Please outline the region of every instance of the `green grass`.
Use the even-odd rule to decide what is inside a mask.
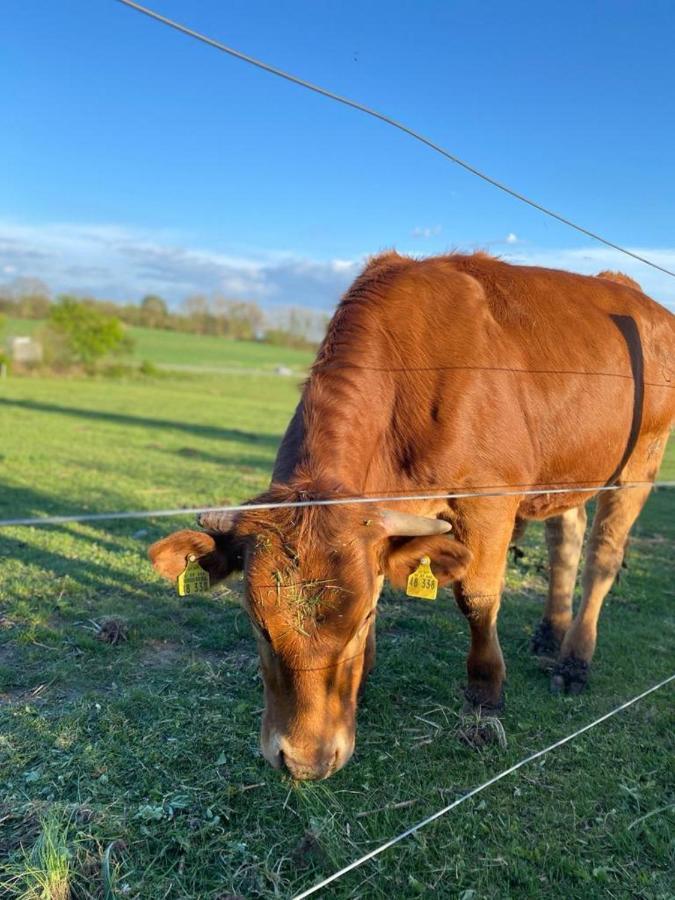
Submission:
[[[137,327],[128,329],[135,343],[134,354],[136,358],[164,365],[186,366],[246,368],[272,370],[279,364],[300,370],[305,369],[311,364],[313,356],[310,352],[252,342],[230,340],[214,336],[204,336]]]
[[[72,854],[69,848],[67,828],[52,811],[40,824],[40,832],[31,849],[23,849],[6,868],[6,876],[0,883],[0,888],[8,894],[23,900],[69,900],[71,895],[73,868]]]
[[[572,731],[673,671],[673,564],[675,491],[655,492],[634,532],[628,568],[605,605],[591,686],[584,696],[554,698],[528,650],[529,637],[541,614],[546,562],[539,526],[528,532],[525,558],[511,568],[499,627],[509,672],[504,723],[508,745],[473,750],[456,739],[468,638],[466,625],[446,591],[435,604],[386,591],[378,620],[378,663],[360,710],[357,754],[345,769],[325,783],[296,785],[264,764],[257,749],[262,690],[253,638],[236,601],[237,582],[212,596],[184,601],[154,575],[144,556],[149,543],[190,518],[0,530],[0,885],[28,863],[32,847],[39,846],[46,818],[60,824],[74,897],[203,898],[291,896],[527,754]],[[667,688],[499,784],[338,883],[329,896],[500,898],[672,897],[672,688]],[[298,396],[292,380],[250,376],[132,380],[9,379],[0,384],[0,518],[45,513],[164,507],[239,500],[265,487],[279,438]],[[97,639],[97,624],[116,616],[128,626],[128,638],[112,646]],[[663,477],[673,477],[675,461],[672,444]]]
[[[128,331],[134,342],[132,358],[139,361],[148,361],[160,366],[180,369],[215,370],[248,369],[273,372],[279,364],[301,372],[311,364],[313,356],[310,352],[249,341],[237,341],[215,336],[206,336],[139,327],[129,327]],[[8,318],[5,330],[5,335],[32,335],[44,322]]]

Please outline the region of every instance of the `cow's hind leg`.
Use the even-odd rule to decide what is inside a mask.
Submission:
[[[563,640],[559,660],[553,672],[551,686],[555,692],[563,690],[578,694],[585,686],[596,643],[598,619],[603,602],[620,568],[629,531],[640,512],[649,494],[649,487],[630,487],[600,494],[587,549],[583,580],[583,595],[580,607]]]
[[[565,635],[572,621],[573,596],[587,519],[585,505],[568,510],[560,515],[549,518],[545,523],[545,531],[549,560],[549,578],[548,595],[543,617],[532,638],[532,652],[545,659],[556,659]]]

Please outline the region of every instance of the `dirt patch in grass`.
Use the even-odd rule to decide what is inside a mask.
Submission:
[[[174,665],[179,659],[184,658],[187,654],[185,646],[174,642],[151,639],[144,642],[143,648],[140,652],[138,662],[140,666],[145,666],[153,668],[160,668]]]
[[[257,670],[259,663],[259,657],[255,647],[249,649],[243,647],[232,650],[226,651],[220,654],[213,654],[218,660],[219,664],[229,669],[242,671],[253,670]]]
[[[190,663],[206,663],[216,667],[223,667],[240,670],[258,665],[258,654],[254,644],[249,645],[243,641],[236,648],[221,651],[202,648],[194,645],[151,639],[145,641],[139,657],[139,665],[151,668],[161,668]]]
[[[295,866],[301,869],[320,862],[324,855],[318,835],[314,831],[308,830],[301,838],[291,853],[291,858]]]

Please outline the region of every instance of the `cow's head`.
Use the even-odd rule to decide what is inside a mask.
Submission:
[[[262,753],[274,767],[285,766],[296,779],[325,778],[346,764],[354,749],[357,694],[374,658],[374,619],[377,602],[385,577],[396,587],[403,587],[423,556],[430,557],[433,572],[441,585],[461,577],[469,561],[469,551],[447,535],[451,525],[441,519],[413,516],[376,507],[351,505],[248,511],[229,521],[215,515],[201,518],[206,531],[179,531],[151,546],[149,554],[157,571],[174,580],[192,554],[210,574],[212,583],[236,571],[244,572],[245,592],[243,601],[257,639],[264,685],[265,703],[261,737]]]

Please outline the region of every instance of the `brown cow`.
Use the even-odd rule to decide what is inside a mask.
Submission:
[[[216,580],[242,569],[246,587],[244,603],[258,641],[265,691],[261,750],[273,766],[285,765],[296,778],[326,778],[353,754],[357,692],[374,661],[376,605],[385,578],[400,588],[425,554],[441,584],[453,582],[455,597],[471,628],[467,697],[474,706],[492,713],[502,708],[505,669],[496,631],[508,545],[517,519],[545,519],[551,567],[549,596],[534,647],[539,652],[560,651],[552,686],[575,691],[583,686],[594,650],[599,610],[619,567],[625,541],[657,473],[675,411],[675,329],[673,316],[639,290],[612,280],[538,268],[512,266],[481,254],[413,260],[390,252],[371,261],[339,304],[280,448],[269,491],[257,500],[273,502],[428,493],[481,492],[486,496],[248,511],[230,520],[214,514],[203,518],[204,532],[182,531],[161,540],[149,550],[156,569],[174,579],[192,553]],[[579,490],[633,482],[639,486],[599,493],[583,581],[583,598],[575,619],[572,614],[572,598],[590,494]]]

